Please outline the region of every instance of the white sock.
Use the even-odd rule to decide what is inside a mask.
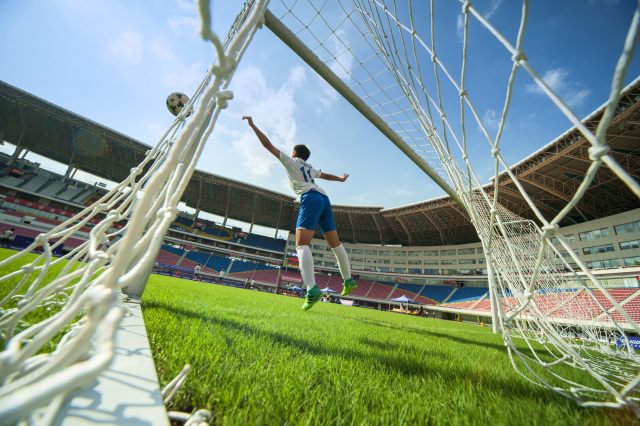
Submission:
[[[304,283],[309,290],[316,286],[315,280],[314,269],[314,263],[311,250],[308,245],[303,245],[296,248],[296,252],[297,252],[300,270]]]
[[[344,247],[341,243],[340,245],[331,249],[333,252],[337,260],[341,275],[344,281],[351,278],[350,265],[349,261],[348,256]]]

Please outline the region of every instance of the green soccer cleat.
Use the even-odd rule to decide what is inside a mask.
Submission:
[[[314,304],[320,300],[323,294],[318,288],[319,287],[315,286],[312,289],[308,290],[305,299],[305,303],[302,307],[303,310],[309,310]]]
[[[344,287],[341,296],[345,296],[349,294],[354,291],[357,287],[357,285],[354,279],[352,278],[348,278],[350,279],[345,280],[343,284]]]

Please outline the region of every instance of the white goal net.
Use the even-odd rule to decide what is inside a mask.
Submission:
[[[107,367],[113,356],[113,336],[122,314],[120,289],[143,287],[166,232],[177,213],[176,208],[219,113],[233,95],[226,88],[243,53],[263,22],[304,56],[311,50],[315,69],[466,210],[477,230],[488,262],[491,290],[505,341],[515,366],[526,376],[586,405],[630,406],[638,412],[636,387],[640,381],[640,360],[628,342],[626,332],[640,333],[640,327],[575,255],[557,226],[582,196],[599,169],[606,166],[640,198],[640,186],[608,152],[606,128],[614,116],[627,67],[637,47],[639,12],[635,13],[611,86],[610,95],[599,128],[589,130],[532,68],[523,51],[528,4],[524,0],[516,38],[509,42],[468,2],[461,2],[463,49],[457,54],[435,50],[441,36],[437,8],[427,2],[339,1],[294,1],[272,2],[267,12],[267,1],[248,1],[224,44],[211,31],[208,1],[201,2],[203,37],[213,43],[218,57],[201,85],[165,135],[128,178],[95,203],[36,239],[30,247],[0,262],[0,268],[12,271],[0,278],[0,329],[3,349],[0,355],[0,419],[7,423],[27,420],[36,407],[48,407],[45,417],[51,420],[65,396],[90,382]],[[544,218],[510,169],[500,150],[507,144],[501,137],[508,120],[516,73],[527,73],[592,146],[590,167],[579,189],[552,221]],[[505,95],[497,133],[493,137],[472,102],[465,81],[483,69],[466,69],[476,34],[469,33],[470,20],[486,29],[510,59],[503,91]],[[487,187],[473,170],[479,142],[467,139],[471,128],[481,128],[486,157],[494,164],[494,183],[507,174],[542,226],[520,217],[498,204],[501,186]],[[59,259],[51,253],[95,217],[101,221],[90,230],[90,239]],[[556,237],[583,274],[567,274],[571,269],[549,240]],[[575,381],[566,366],[586,371],[592,379],[587,383]],[[422,14],[416,20],[412,11],[419,6]],[[43,253],[34,256],[31,251],[40,246]],[[114,242],[108,249],[103,243],[111,238]],[[459,68],[447,67],[449,59]],[[615,346],[618,339],[627,345]]]
[[[468,1],[462,0],[453,19],[443,11],[453,2],[372,0],[282,1],[271,1],[265,24],[420,167],[467,212],[479,236],[487,262],[492,304],[515,368],[534,383],[540,383],[584,405],[629,406],[639,414],[637,386],[640,382],[640,359],[627,339],[627,332],[639,333],[640,327],[569,246],[558,226],[581,199],[601,168],[608,168],[639,198],[640,185],[610,153],[606,131],[615,115],[625,110],[617,107],[628,67],[637,48],[639,11],[628,19],[629,31],[618,61],[598,128],[588,128],[540,76],[526,56],[529,1],[522,1],[520,16],[512,16],[511,39],[503,35]],[[537,87],[575,128],[576,138],[589,140],[589,167],[577,191],[567,201],[565,207],[549,220],[522,185],[502,152],[519,143],[519,138],[503,136],[510,123],[511,101],[524,84],[514,84],[525,72],[529,85]],[[500,204],[500,195],[508,189],[497,184],[507,178],[513,182],[508,190],[517,192],[535,215],[535,221],[524,219]],[[488,99],[471,95],[479,84],[492,86],[492,97],[501,99],[494,109],[503,112],[487,118],[476,105],[486,106]],[[492,185],[482,181],[474,170],[481,162],[492,165]],[[574,368],[588,372],[587,380],[572,379]],[[478,57],[497,51],[490,61],[479,61]],[[567,258],[550,241],[556,239]],[[451,39],[461,41],[452,49]],[[488,120],[497,129],[493,135]],[[555,40],[535,40],[552,44]]]
[[[124,288],[126,295],[141,295],[168,228],[178,214],[177,205],[193,173],[197,161],[221,111],[232,97],[232,93],[226,89],[239,61],[263,18],[266,2],[260,1],[246,7],[233,25],[226,40],[222,43],[211,30],[211,20],[208,1],[200,2],[203,38],[211,42],[217,55],[202,83],[165,134],[127,178],[93,204],[50,231],[39,235],[28,248],[0,261],[0,269],[12,271],[0,278],[0,334],[3,349],[0,355],[0,424],[14,424],[20,421],[42,424],[50,423],[69,394],[91,383],[110,363],[114,354],[114,334],[124,313],[121,302]],[[53,257],[53,251],[96,220],[100,221],[89,230],[89,239],[61,257]],[[35,409],[47,407],[34,417]]]

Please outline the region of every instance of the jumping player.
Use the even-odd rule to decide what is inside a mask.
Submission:
[[[357,284],[351,276],[348,256],[338,237],[329,199],[324,191],[315,183],[314,179],[319,178],[327,180],[344,182],[350,176],[346,173],[341,177],[325,173],[315,169],[305,161],[310,157],[310,150],[304,145],[296,145],[291,156],[285,154],[272,145],[268,138],[255,126],[250,116],[244,116],[263,146],[277,158],[283,165],[290,185],[294,192],[300,197],[301,203],[296,226],[296,248],[301,274],[307,289],[306,300],[301,309],[307,310],[320,300],[323,294],[316,286],[314,272],[314,263],[309,245],[318,225],[337,260],[341,275],[344,278],[342,296],[347,295],[357,288]]]

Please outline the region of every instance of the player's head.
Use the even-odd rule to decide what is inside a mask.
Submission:
[[[310,150],[304,145],[300,144],[293,147],[293,157],[300,158],[304,160],[305,161],[307,161],[310,155]]]

